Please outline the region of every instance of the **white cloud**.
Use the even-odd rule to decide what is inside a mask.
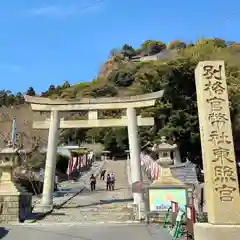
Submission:
[[[72,15],[76,15],[81,14],[87,11],[88,13],[89,11],[95,9],[93,10],[99,9],[102,4],[103,0],[96,0],[94,1],[88,1],[83,4],[79,6],[71,5],[73,6],[48,6],[36,8],[32,8],[28,10],[27,11],[28,14],[35,16],[39,16],[58,17],[64,17]]]
[[[21,67],[17,65],[8,64],[4,63],[0,63],[0,70],[13,71],[17,71],[21,70]]]

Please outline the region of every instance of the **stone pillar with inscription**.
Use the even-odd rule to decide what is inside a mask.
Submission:
[[[195,71],[195,77],[197,93],[197,98],[199,121],[200,130],[205,183],[204,187],[206,204],[208,213],[208,223],[197,223],[194,227],[194,236],[195,240],[201,240],[230,239],[232,240],[239,239],[240,233],[240,204],[239,187],[234,149],[230,116],[228,95],[225,72],[224,61],[204,61],[199,63]]]

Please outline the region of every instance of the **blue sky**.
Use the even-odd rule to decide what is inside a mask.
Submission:
[[[202,37],[217,37],[235,41],[240,41],[239,25],[240,21],[240,15],[238,11],[240,4],[240,0],[233,0],[221,5],[219,0],[208,0],[196,1],[184,0],[180,1],[142,0],[104,0],[92,7],[86,8],[98,0],[28,0],[22,1],[14,0],[0,2],[0,73],[1,89],[9,89],[14,92],[25,92],[30,85],[38,92],[46,90],[50,84],[62,84],[64,80],[68,80],[72,84],[83,81],[91,81],[98,73],[101,66],[107,58],[111,49],[119,47],[127,43],[137,48],[144,40],[155,39],[167,42],[178,39],[190,42]]]

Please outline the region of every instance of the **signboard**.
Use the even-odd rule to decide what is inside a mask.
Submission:
[[[171,201],[177,202],[180,209],[185,209],[185,205],[187,204],[187,192],[186,188],[149,188],[148,191],[148,201],[149,211],[152,212],[166,212],[171,205]]]
[[[145,184],[139,181],[135,182],[132,184],[132,192],[135,193],[144,193],[145,191]]]

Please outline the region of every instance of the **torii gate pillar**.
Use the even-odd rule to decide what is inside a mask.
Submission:
[[[59,132],[59,125],[60,123],[59,112],[55,110],[51,112],[48,141],[46,160],[45,167],[45,172],[43,189],[41,203],[41,209],[45,212],[49,211],[52,209],[53,205],[53,192],[55,181],[56,160],[57,156],[57,147]]]
[[[128,128],[128,137],[129,141],[130,157],[131,177],[131,182],[133,183],[138,181],[142,182],[142,174],[140,156],[140,148],[138,132],[138,126],[137,122],[136,109],[134,108],[127,108]],[[134,204],[140,204],[143,200],[143,194],[141,193],[133,193],[134,200]]]

